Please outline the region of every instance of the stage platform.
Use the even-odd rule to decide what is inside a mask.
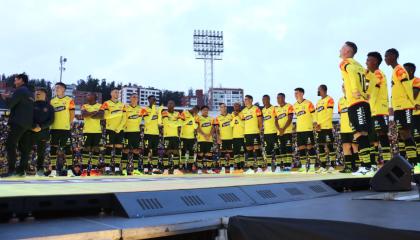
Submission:
[[[100,194],[124,192],[155,191],[206,188],[214,188],[266,184],[287,183],[309,181],[321,181],[338,183],[336,182],[355,181],[360,180],[367,183],[370,177],[366,176],[354,176],[350,174],[334,173],[324,173],[324,174],[291,172],[293,173],[271,174],[255,174],[251,175],[239,174],[227,174],[223,175],[219,174],[207,174],[199,175],[195,174],[175,175],[154,175],[128,176],[124,177],[120,176],[80,177],[57,177],[53,178],[43,177],[5,178],[0,178],[0,198],[9,197],[40,196],[86,194]]]

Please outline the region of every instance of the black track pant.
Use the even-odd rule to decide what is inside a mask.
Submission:
[[[17,148],[20,152],[21,158],[19,167],[16,172],[23,173],[27,168],[28,162],[31,149],[32,145],[31,144],[31,131],[18,125],[14,124],[10,126],[10,131],[8,135],[6,142],[6,148],[8,160],[9,173],[13,173],[16,169],[15,167],[17,159],[16,152]]]

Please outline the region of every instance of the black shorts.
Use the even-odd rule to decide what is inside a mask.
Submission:
[[[384,115],[379,115],[377,116],[373,116],[372,119],[372,124],[376,132],[379,132],[388,133],[388,126],[389,120],[388,116]]]
[[[188,151],[191,155],[194,151],[195,139],[190,139],[182,138],[181,141],[181,148],[184,153],[185,153]]]
[[[245,141],[245,145],[246,147],[253,146],[259,146],[261,145],[261,141],[260,136],[259,134],[245,134],[244,137]]]
[[[234,138],[232,141],[233,148],[233,152],[235,155],[243,153],[245,149],[245,145],[244,138]]]
[[[284,148],[284,147],[288,146],[292,146],[292,134],[290,133],[286,133],[288,134],[284,134],[280,136],[278,136],[278,141],[280,146]]]
[[[378,139],[378,137],[377,132],[373,126],[373,124],[371,128],[369,128],[368,136],[369,138],[369,142],[372,143],[380,141]]]
[[[85,133],[83,134],[84,138],[84,143],[83,147],[99,147],[102,136],[102,134],[100,133]]]
[[[366,102],[361,102],[356,104],[349,107],[348,108],[348,114],[351,126],[353,131],[358,132],[369,132],[369,130],[372,126],[371,125],[371,113],[369,104]]]
[[[334,142],[334,138],[333,134],[332,129],[321,129],[318,133],[318,137],[317,139],[319,144],[327,144],[332,143]]]
[[[180,148],[180,142],[178,137],[165,137],[164,140],[164,145],[166,150],[179,150]]]
[[[420,137],[420,115],[413,115],[413,136],[416,137]]]
[[[54,129],[50,131],[51,140],[50,138],[50,144],[54,146],[68,146],[72,144],[71,139],[71,131],[69,130],[58,130]]]
[[[413,124],[413,119],[412,110],[408,109],[406,110],[395,110],[394,113],[394,120],[396,123],[398,129],[411,129],[411,128]]]
[[[277,141],[277,134],[275,133],[271,134],[265,134],[264,137],[264,146],[267,147],[267,146],[270,147],[274,147],[276,145]]]
[[[155,135],[145,134],[144,137],[144,145],[146,149],[148,149],[157,150],[159,145],[159,135]]]
[[[109,145],[121,145],[123,144],[123,140],[124,132],[122,131],[118,133],[112,130],[108,130],[107,128],[106,133],[106,144]]]
[[[315,145],[315,141],[314,134],[312,131],[307,131],[303,132],[297,132],[297,146],[314,145]]]
[[[222,140],[222,143],[220,145],[220,150],[223,151],[227,151],[231,152],[233,148],[233,140]]]
[[[213,142],[198,142],[198,146],[197,153],[204,154],[210,153],[213,151],[211,151],[213,146]]]
[[[141,139],[140,132],[125,132],[124,135],[124,147],[132,149],[136,149],[140,148],[140,143]]]
[[[353,133],[341,133],[340,136],[341,138],[341,142],[342,144],[347,143],[355,143],[355,142],[354,138]]]

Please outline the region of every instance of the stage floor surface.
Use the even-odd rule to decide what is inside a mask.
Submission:
[[[37,196],[54,195],[97,194],[124,192],[154,191],[205,188],[226,187],[233,186],[284,183],[307,181],[332,180],[366,178],[372,176],[354,176],[350,174],[337,173],[326,173],[320,174],[291,172],[293,173],[271,174],[255,174],[251,175],[239,174],[216,174],[212,175],[208,174],[199,175],[195,174],[175,175],[151,175],[129,176],[110,176],[88,177],[56,177],[54,178],[30,176],[18,178],[0,178],[0,198],[5,197]]]

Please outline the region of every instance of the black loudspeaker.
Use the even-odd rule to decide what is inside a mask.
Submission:
[[[392,160],[387,163],[381,168],[378,171],[371,180],[370,183],[371,186],[374,191],[410,191],[411,189],[412,171],[412,167],[410,163],[405,159],[399,155],[392,158]]]

